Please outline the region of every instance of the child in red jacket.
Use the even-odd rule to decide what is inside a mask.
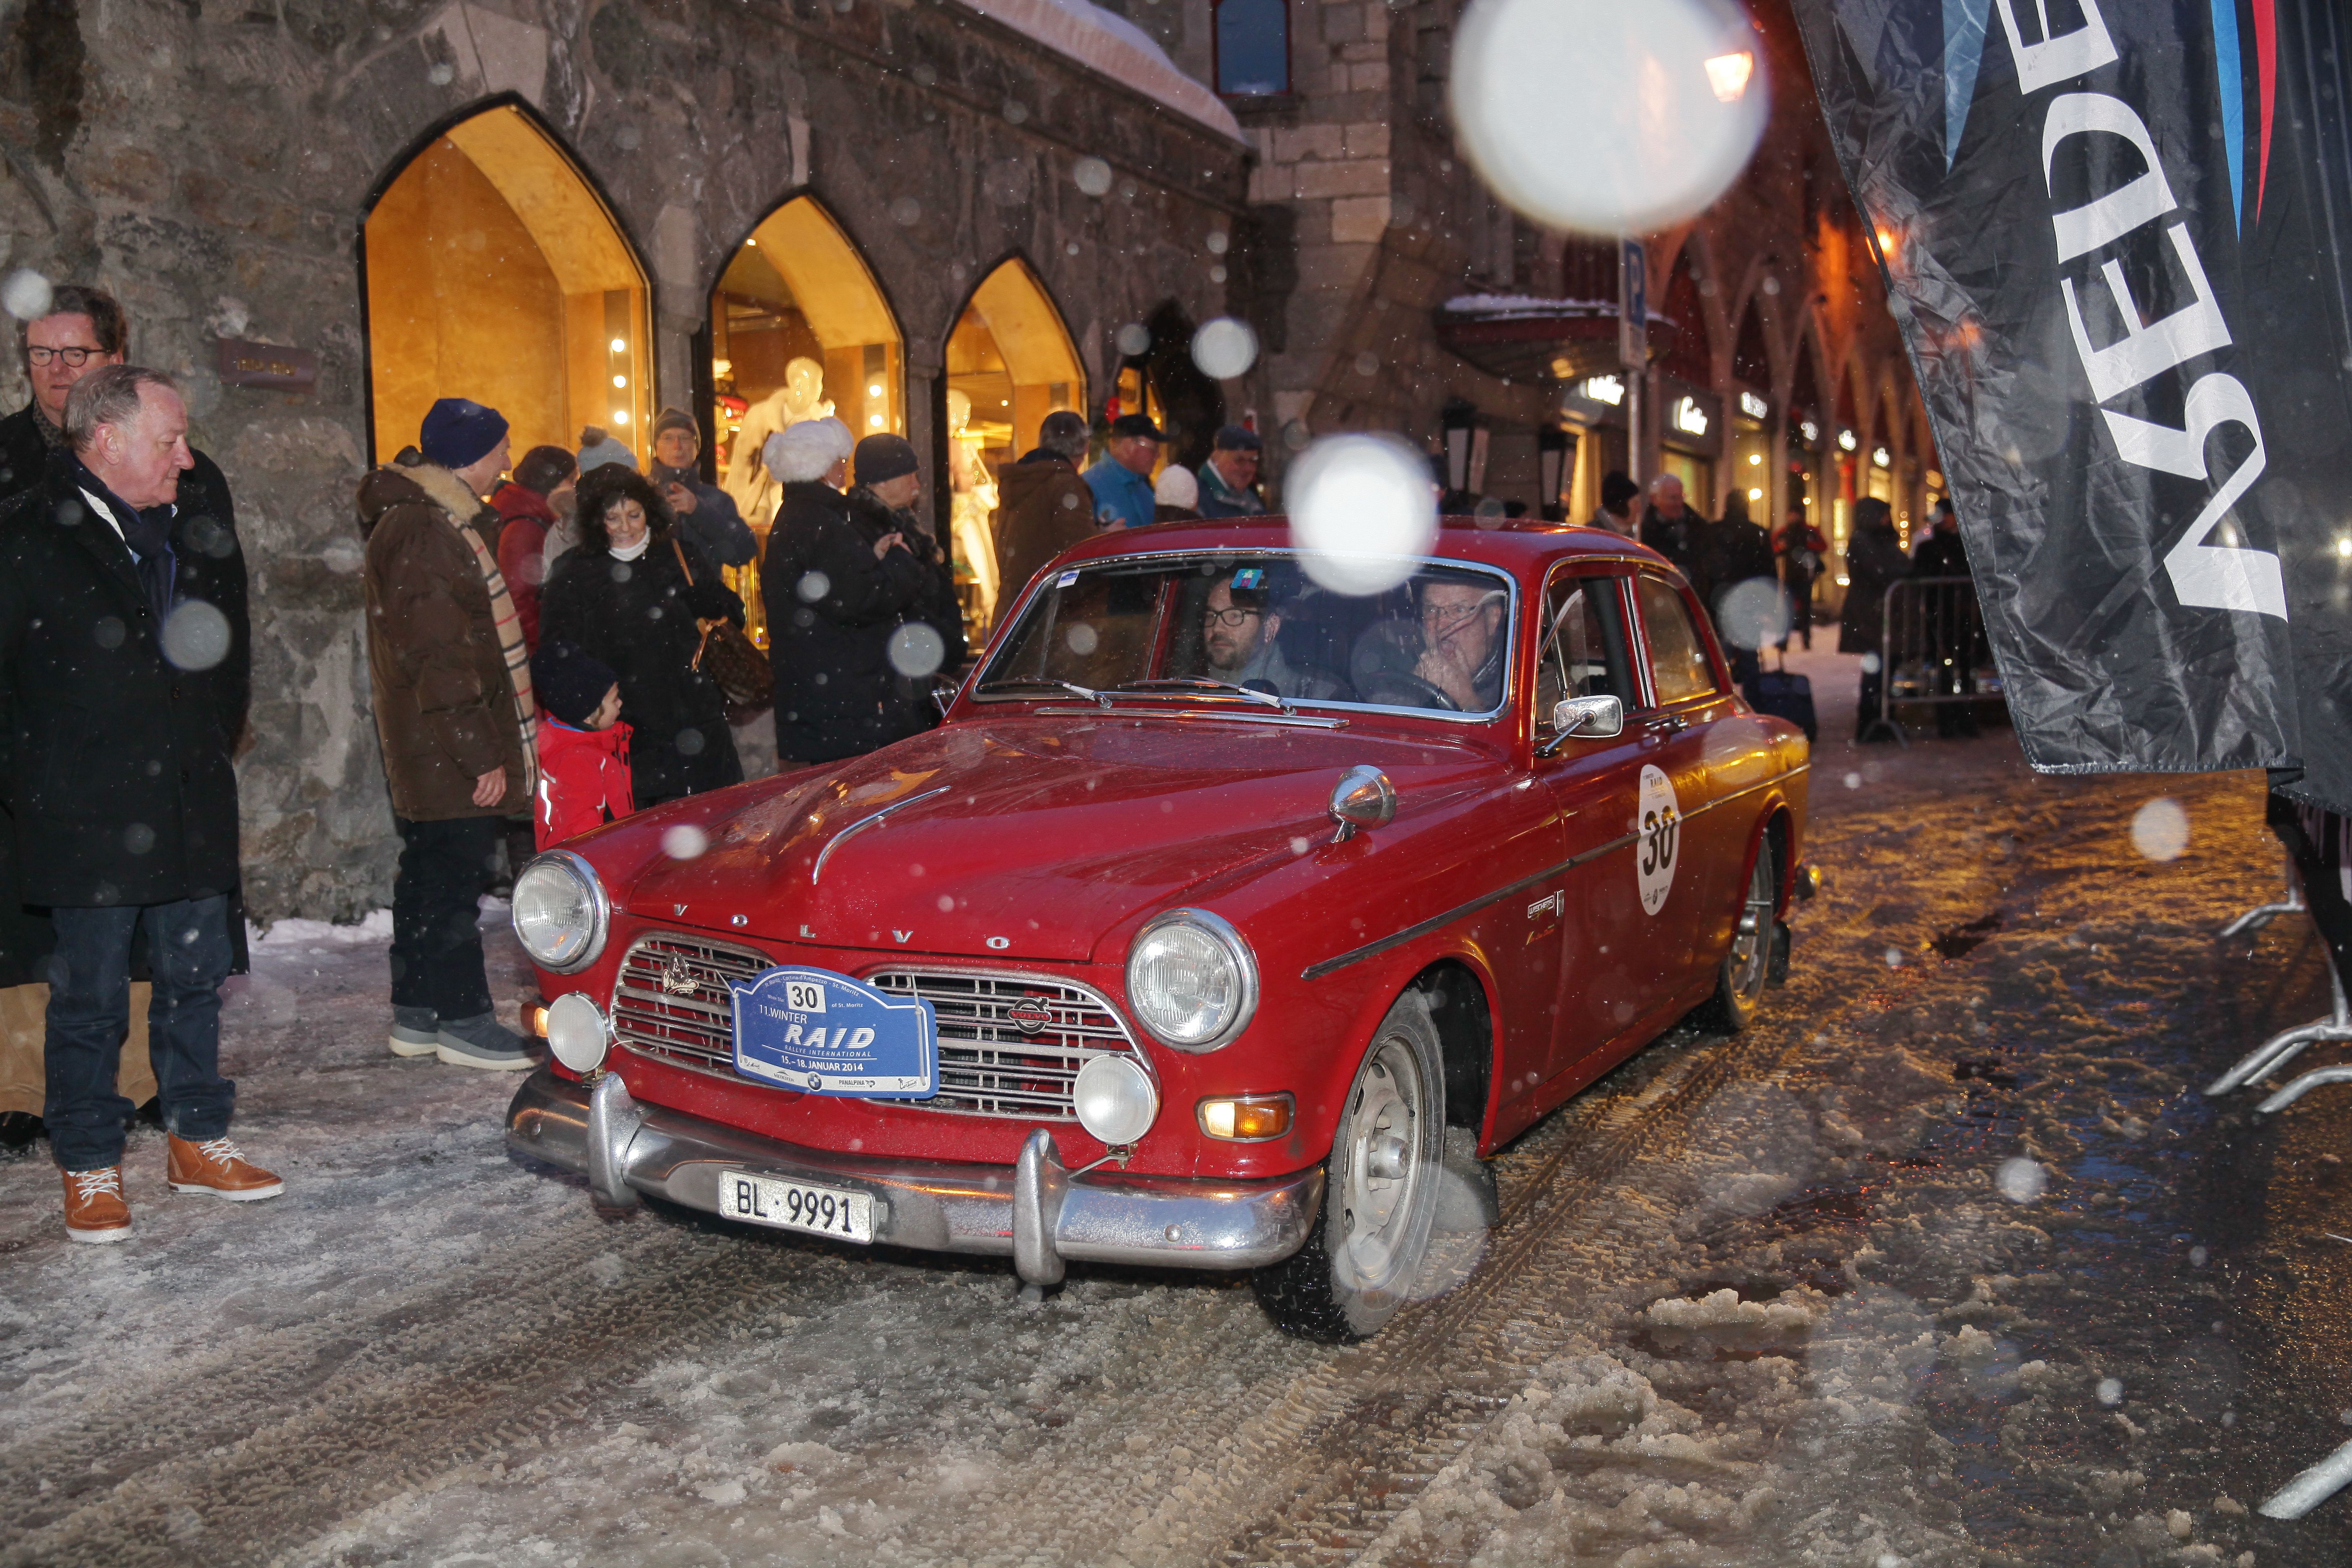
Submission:
[[[617,678],[610,668],[569,642],[543,644],[531,658],[531,679],[541,714],[537,742],[541,778],[535,807],[536,845],[541,852],[564,840],[634,812],[629,758],[631,726],[618,721],[621,701]]]

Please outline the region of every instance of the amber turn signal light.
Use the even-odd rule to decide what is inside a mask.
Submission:
[[[524,1022],[530,1035],[535,1037],[544,1039],[548,1035],[548,1021],[549,1008],[543,1005],[527,1005],[522,1010]]]
[[[1295,1101],[1290,1092],[1206,1099],[1198,1103],[1199,1124],[1210,1137],[1236,1142],[1263,1142],[1286,1135],[1293,1122]]]

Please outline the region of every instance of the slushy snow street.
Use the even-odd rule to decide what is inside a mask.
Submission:
[[[383,929],[279,925],[233,988],[223,1057],[240,1087],[238,1138],[288,1180],[283,1199],[237,1206],[164,1193],[161,1133],[134,1134],[125,1173],[139,1235],[113,1248],[67,1246],[46,1144],[0,1166],[0,1563],[275,1564],[1265,1563],[1672,1565],[2321,1564],[2352,1552],[2345,1498],[2290,1524],[2252,1510],[2352,1434],[2341,1302],[2352,1277],[2341,1091],[2324,1090],[2267,1122],[2200,1088],[2260,1037],[2326,1010],[2320,948],[2299,921],[2224,945],[2211,933],[2278,887],[2259,776],[2035,778],[2007,735],[1856,751],[1826,700],[1811,827],[1825,891],[1798,915],[1794,973],[1743,1036],[1671,1035],[1542,1123],[1499,1158],[1504,1223],[1372,1342],[1331,1350],[1277,1335],[1242,1280],[1074,1266],[1067,1287],[1024,1309],[1007,1264],[868,1251],[658,1208],[600,1217],[579,1182],[509,1156],[501,1122],[514,1079],[394,1058],[384,1050]],[[527,978],[510,935],[493,933],[493,984],[509,1004]],[[1825,700],[1852,692],[1852,660],[1804,657]]]

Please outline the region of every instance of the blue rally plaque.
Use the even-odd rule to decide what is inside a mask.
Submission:
[[[802,967],[778,967],[766,970],[747,984],[732,984],[735,1068],[743,1076],[808,1093],[872,1099],[929,1099],[938,1092],[937,1023],[931,1004],[915,998],[895,997],[864,983],[831,972]]]

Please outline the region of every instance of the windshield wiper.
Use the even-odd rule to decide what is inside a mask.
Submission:
[[[1235,695],[1254,702],[1273,706],[1286,714],[1294,711],[1290,703],[1276,695],[1259,691],[1234,683],[1205,678],[1163,678],[1125,681],[1111,689],[1111,692],[1169,690]]]
[[[1025,688],[1033,689],[1050,688],[1068,692],[1095,702],[1107,710],[1111,705],[1108,697],[1103,692],[1074,683],[1049,678],[1015,678],[1001,679],[982,683],[974,689],[976,694]]]

